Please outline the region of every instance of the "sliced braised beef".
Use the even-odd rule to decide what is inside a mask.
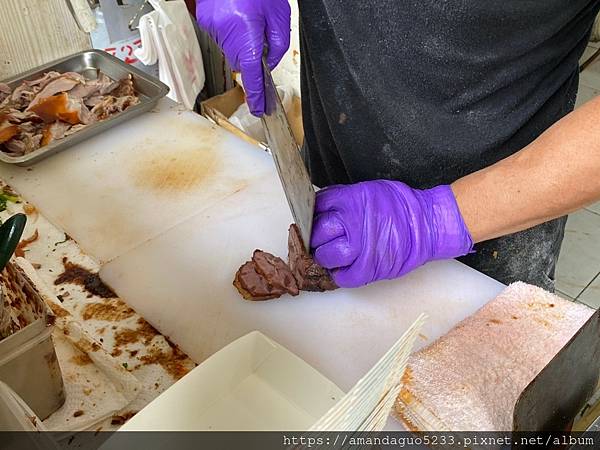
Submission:
[[[265,277],[264,277],[256,271],[256,267],[253,261],[249,261],[242,265],[237,272],[233,283],[245,300],[259,301],[277,298],[286,293],[286,289],[277,288],[269,284]]]
[[[246,262],[237,272],[233,283],[243,297],[248,300],[265,300],[277,298],[286,293],[295,296],[302,290],[319,292],[337,289],[327,270],[317,264],[305,250],[299,230],[296,225],[292,224],[289,229],[288,246],[288,264],[279,258],[261,250],[255,250],[251,261]]]
[[[337,289],[337,286],[331,278],[327,270],[316,263],[312,257],[305,249],[298,227],[294,223],[289,227],[288,244],[288,258],[290,268],[301,290],[320,292]]]
[[[254,263],[256,271],[266,279],[270,285],[284,290],[291,295],[295,296],[299,294],[298,286],[294,276],[288,265],[280,258],[260,250],[255,250],[252,259]]]

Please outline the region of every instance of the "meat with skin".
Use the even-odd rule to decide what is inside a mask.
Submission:
[[[288,249],[290,258],[288,264],[279,258],[261,250],[255,250],[251,261],[246,262],[237,272],[233,283],[245,300],[267,300],[277,298],[287,293],[293,296],[298,295],[300,290],[313,291],[323,291],[336,289],[337,287],[329,275],[327,270],[315,263],[311,256],[306,252],[297,226],[293,224],[289,228]]]
[[[20,130],[20,133],[12,139],[3,144],[7,152],[17,155],[22,155],[30,153],[41,147],[42,133],[36,133]]]
[[[55,95],[55,94],[67,92],[71,90],[76,86],[85,83],[85,79],[80,75],[75,73],[68,73],[60,76],[50,82],[36,95],[27,108],[26,111],[32,110],[37,105],[47,99]]]
[[[62,74],[52,71],[47,73],[43,76],[34,80],[26,80],[14,89],[10,98],[10,106],[20,109],[25,107],[31,103],[37,93],[41,91],[48,83],[57,78]]]
[[[74,125],[81,123],[88,124],[94,121],[94,117],[83,103],[81,99],[76,99],[72,98],[66,93],[61,93],[45,99],[41,100],[38,104],[31,108],[31,111],[38,115],[47,123],[51,123],[59,120]]]
[[[45,146],[50,144],[55,141],[62,139],[67,131],[71,128],[71,124],[61,121],[57,121],[49,124],[46,124],[43,130],[42,138],[41,142],[41,146]]]
[[[289,229],[288,242],[288,259],[290,268],[301,290],[320,292],[337,289],[337,286],[331,278],[327,270],[315,262],[311,256],[306,252],[300,232],[296,225],[292,224]]]
[[[0,82],[0,150],[13,156],[20,156],[74,134],[99,120],[106,120],[134,105],[139,103],[139,98],[136,94],[131,76],[118,82],[99,71],[96,79],[88,79],[76,72],[61,73],[52,71],[32,80],[25,80],[13,89],[7,85]]]
[[[7,121],[0,123],[0,145],[8,141],[12,138],[19,133],[19,129],[18,125],[14,125]]]

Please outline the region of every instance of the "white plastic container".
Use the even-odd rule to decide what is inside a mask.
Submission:
[[[37,432],[47,431],[41,421],[35,414],[16,393],[5,384],[0,381],[0,432],[2,432],[2,437],[1,448],[26,448],[32,450],[58,450],[58,444],[50,438],[49,434],[41,433],[30,433]],[[29,433],[23,433],[13,434],[4,432],[31,432]],[[13,438],[16,442],[10,442]]]
[[[46,326],[45,318],[41,318],[10,336],[0,342],[0,379],[14,390],[28,404],[38,417],[43,420],[63,405],[65,399],[62,376],[52,340],[52,326]]]
[[[344,396],[343,392],[334,384],[301,359],[258,331],[254,331],[238,339],[209,358],[158,397],[131,419],[120,431],[239,431],[307,430],[336,403]]]
[[[43,421],[64,403],[65,397],[62,376],[52,340],[53,326],[49,325],[49,318],[46,305],[35,285],[19,267],[11,261],[0,274],[0,288],[5,299],[5,307],[9,308],[13,323],[28,324],[18,328],[11,334],[0,341],[0,379],[16,392]]]

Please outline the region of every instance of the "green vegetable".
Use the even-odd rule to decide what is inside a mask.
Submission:
[[[7,191],[5,187],[0,194],[0,212],[6,210],[7,206],[7,202],[11,202],[16,203],[20,201],[20,198],[12,193],[12,192]]]

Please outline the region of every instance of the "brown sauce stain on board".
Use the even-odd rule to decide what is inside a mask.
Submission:
[[[15,256],[20,257],[25,257],[25,250],[27,246],[33,243],[38,240],[39,236],[38,229],[36,229],[32,236],[26,239],[21,240],[18,244],[14,252]]]
[[[71,361],[77,365],[82,366],[84,366],[92,363],[92,360],[87,353],[81,353],[77,355],[76,355],[71,358]]]
[[[137,162],[133,169],[133,179],[136,186],[153,191],[168,194],[187,192],[196,188],[214,175],[218,168],[218,161],[214,150],[208,147],[196,149],[160,152],[147,159]]]
[[[120,321],[128,318],[134,315],[134,311],[125,304],[125,303],[118,299],[115,299],[100,303],[89,303],[83,308],[82,317],[85,320],[96,319],[94,320],[115,321]]]
[[[155,348],[150,349],[149,353],[139,358],[143,365],[147,365],[158,364],[176,380],[178,380],[190,372],[191,368],[186,355],[175,346],[171,346],[171,348],[167,351]]]
[[[59,275],[53,283],[56,285],[67,283],[80,285],[90,294],[103,298],[116,298],[117,296],[112,289],[103,283],[98,273],[93,273],[89,270],[77,264],[70,262],[67,258],[63,258],[64,272]]]
[[[115,347],[124,346],[142,341],[144,345],[149,345],[155,336],[160,336],[159,332],[143,318],[139,318],[137,322],[139,326],[135,329],[126,328],[116,332],[114,337],[115,341]]]
[[[48,303],[48,304],[54,315],[61,318],[70,316],[70,314],[66,309],[59,305],[54,303]]]
[[[76,344],[77,348],[86,353],[99,351],[101,347],[98,343],[91,341],[91,342],[83,338],[76,342]]]

